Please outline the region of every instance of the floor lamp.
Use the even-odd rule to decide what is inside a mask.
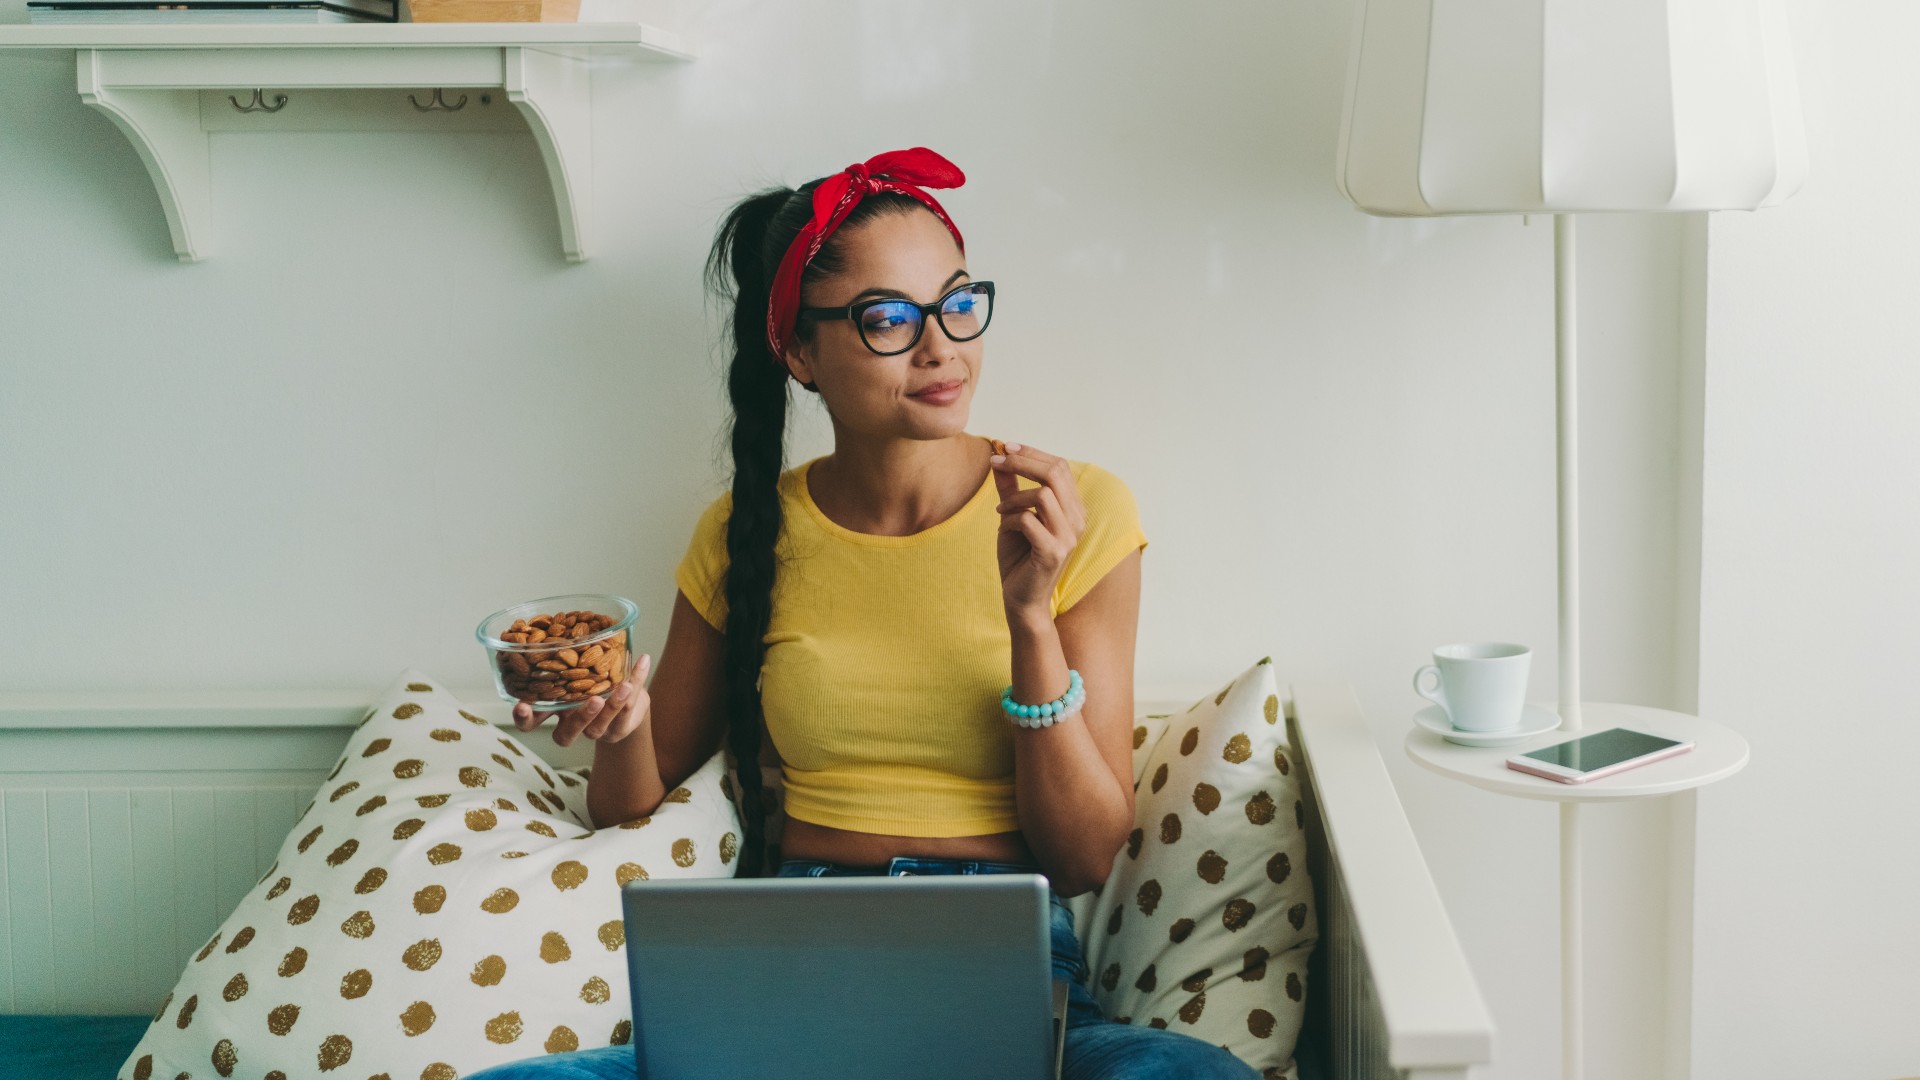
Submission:
[[[1604,720],[1606,706],[1582,702],[1580,690],[1575,213],[1752,210],[1784,202],[1807,174],[1807,155],[1783,0],[1358,0],[1336,173],[1340,190],[1363,211],[1379,215],[1549,214],[1554,216],[1557,437],[1559,708],[1563,731],[1579,732],[1586,718]],[[1561,803],[1563,1076],[1574,1080],[1581,1075],[1581,996],[1578,802]]]

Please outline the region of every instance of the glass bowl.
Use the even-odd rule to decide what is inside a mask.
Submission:
[[[505,608],[485,618],[475,633],[486,650],[497,691],[504,700],[527,703],[538,712],[557,712],[575,707],[594,695],[604,695],[627,679],[632,661],[631,628],[637,616],[637,606],[625,597],[603,594],[569,594],[537,599]]]

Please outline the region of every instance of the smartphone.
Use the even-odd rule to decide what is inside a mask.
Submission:
[[[1508,768],[1564,783],[1581,783],[1682,753],[1693,748],[1693,741],[1673,739],[1624,728],[1612,728],[1564,741],[1507,759]]]

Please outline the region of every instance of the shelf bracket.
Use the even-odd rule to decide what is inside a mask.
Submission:
[[[589,64],[566,56],[530,48],[508,47],[503,50],[504,87],[509,100],[520,110],[540,150],[553,192],[562,247],[569,262],[583,262],[587,257],[584,235],[592,200],[591,74]]]
[[[211,166],[208,134],[201,125],[198,91],[184,88],[142,89],[109,86],[103,77],[102,50],[82,49],[77,50],[78,91],[84,103],[106,115],[132,144],[153,181],[169,229],[175,253],[182,263],[198,261],[209,252],[211,239]]]

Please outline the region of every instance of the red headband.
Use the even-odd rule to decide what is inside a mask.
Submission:
[[[946,225],[964,254],[964,242],[959,231],[937,201],[921,187],[954,188],[964,184],[964,173],[945,158],[925,147],[883,153],[822,180],[812,192],[813,215],[785,252],[772,283],[768,312],[767,339],[775,361],[784,365],[784,346],[791,335],[800,303],[800,288],[803,272],[827,239],[866,196],[884,191],[903,192],[924,204]]]

